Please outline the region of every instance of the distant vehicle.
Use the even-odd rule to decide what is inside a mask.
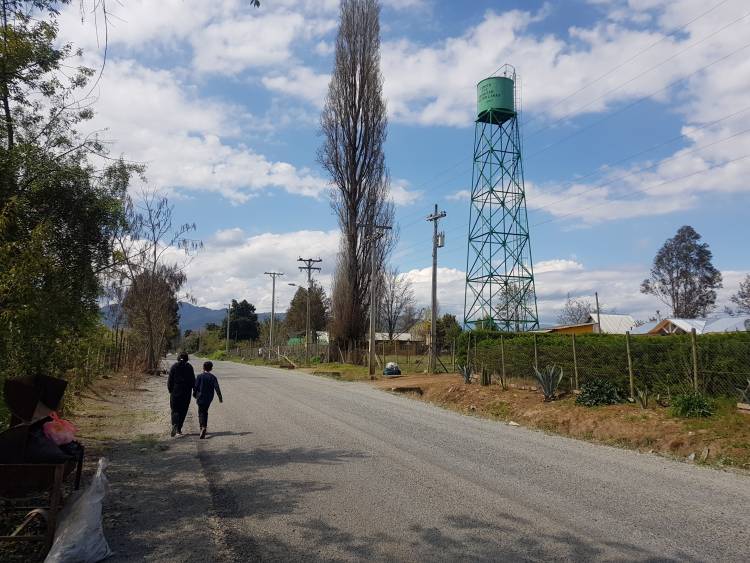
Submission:
[[[383,374],[386,376],[396,376],[401,375],[401,371],[397,363],[393,362],[388,362],[385,367]]]

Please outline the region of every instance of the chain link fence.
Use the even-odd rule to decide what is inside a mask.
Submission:
[[[459,356],[459,362],[468,362],[476,373],[486,369],[498,383],[507,384],[516,381],[534,385],[534,369],[554,365],[563,368],[564,377],[560,387],[570,390],[578,389],[593,378],[602,378],[612,381],[628,396],[632,396],[640,389],[656,394],[670,395],[694,389],[712,396],[739,397],[744,389],[750,385],[750,333],[698,335],[691,334],[664,336],[529,334],[500,334],[489,336],[485,333],[478,335],[473,342],[470,334],[465,338],[467,349]]]

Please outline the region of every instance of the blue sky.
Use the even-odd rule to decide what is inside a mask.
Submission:
[[[402,236],[392,261],[414,281],[419,302],[428,303],[431,230],[424,218],[436,203],[449,214],[441,224],[448,242],[440,254],[439,295],[442,310],[462,314],[473,134],[476,83],[505,62],[515,65],[521,77],[523,101],[522,128],[532,245],[541,319],[553,321],[567,294],[588,297],[596,290],[607,307],[643,318],[667,307],[638,291],[658,247],[683,224],[692,224],[710,245],[726,280],[719,299],[723,305],[750,267],[746,245],[750,196],[750,102],[750,8],[745,0],[583,0],[566,2],[382,0],[382,66],[390,122],[386,153]],[[148,185],[169,194],[180,220],[195,223],[206,248],[188,263],[189,289],[199,304],[218,307],[232,298],[247,298],[262,311],[270,310],[270,283],[263,271],[284,271],[288,282],[300,281],[295,262],[298,255],[323,257],[322,283],[329,285],[337,247],[337,225],[328,202],[328,180],[316,161],[318,121],[331,70],[338,9],[336,0],[264,0],[258,10],[239,0],[165,0],[157,12],[148,0],[121,0],[110,21],[108,58],[97,93],[97,116],[91,126],[110,141],[112,152],[148,164]],[[102,53],[92,15],[75,3],[61,17],[61,35],[84,49],[87,64],[100,65]],[[276,306],[285,310],[294,289],[282,283]]]

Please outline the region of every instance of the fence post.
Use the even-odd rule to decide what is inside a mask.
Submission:
[[[632,402],[635,398],[634,387],[634,377],[633,373],[631,353],[630,344],[630,331],[626,331],[625,335],[626,345],[627,358],[629,377],[630,399]]]
[[[697,346],[696,329],[692,327],[691,332],[691,346],[692,356],[693,378],[693,386],[695,391],[697,392],[699,388],[698,379],[698,361]]]
[[[506,370],[504,352],[504,335],[501,334],[500,342],[501,360],[501,368],[502,384],[504,388],[506,384]]]
[[[576,338],[575,332],[572,336],[573,354],[573,358],[574,376],[575,390],[579,390],[579,380],[577,359]]]
[[[534,358],[534,366],[537,371],[538,369],[538,352],[537,335],[535,332],[533,335]]]
[[[451,352],[452,360],[452,373],[455,373],[456,369],[455,368],[455,346],[456,342],[454,337],[452,344]]]

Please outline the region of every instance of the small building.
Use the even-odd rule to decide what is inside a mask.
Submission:
[[[624,334],[628,331],[632,330],[636,323],[635,319],[630,315],[606,313],[600,313],[598,317],[600,322],[597,322],[597,315],[594,313],[589,315],[585,322],[577,324],[555,326],[544,330],[544,332],[552,333],[571,334],[591,334],[595,333],[614,334]]]
[[[706,319],[693,319],[667,318],[647,323],[633,330],[633,334],[650,335],[690,334],[694,328],[696,334],[711,334],[750,331],[750,315],[741,315],[739,316],[725,316]]]
[[[424,338],[409,331],[405,332],[399,333],[394,333],[393,341],[397,341],[401,343],[416,342],[424,342]],[[390,342],[389,334],[386,332],[375,332],[375,342]]]

